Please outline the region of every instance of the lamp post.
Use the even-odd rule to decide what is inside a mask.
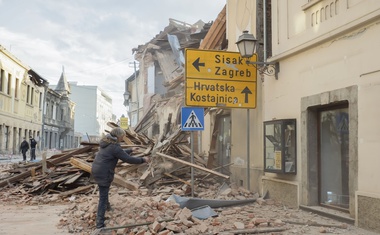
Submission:
[[[252,35],[254,34],[249,34],[247,30],[245,30],[242,35],[240,35],[237,42],[236,42],[239,52],[242,57],[247,59],[245,63],[253,65],[257,67],[260,72],[267,75],[275,75],[276,81],[278,78],[279,66],[279,62],[254,62],[249,60],[249,57],[250,58],[254,55],[257,42],[257,39]]]
[[[129,104],[130,93],[127,91],[125,91],[123,95],[124,96],[124,100],[125,106]]]
[[[245,30],[242,35],[240,35],[236,43],[241,57],[246,58],[246,63],[254,66],[258,69],[260,73],[270,75],[275,75],[276,80],[278,79],[279,63],[277,62],[265,62],[267,61],[261,62],[252,61],[248,60],[255,54],[256,45],[258,40],[251,34],[250,34]],[[250,191],[250,112],[247,108],[247,187]]]

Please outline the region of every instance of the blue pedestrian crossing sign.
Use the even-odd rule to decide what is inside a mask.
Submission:
[[[204,108],[186,107],[182,107],[182,111],[181,120],[182,131],[197,131],[204,130]]]

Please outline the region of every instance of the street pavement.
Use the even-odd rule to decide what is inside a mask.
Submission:
[[[0,153],[0,164],[17,163],[23,161],[23,158],[21,153],[12,154],[8,154]],[[42,151],[41,151],[37,149],[36,152],[36,159],[32,161],[30,161],[30,152],[29,150],[26,154],[27,159],[26,157],[27,162],[38,162],[42,160]],[[58,150],[53,149],[51,150],[47,150],[47,159],[51,157],[52,155],[60,153],[60,151]]]

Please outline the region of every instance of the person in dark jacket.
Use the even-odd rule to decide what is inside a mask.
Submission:
[[[36,160],[36,156],[35,154],[37,142],[31,135],[30,137],[30,146],[31,150],[30,155],[30,161]]]
[[[116,127],[100,141],[99,146],[99,150],[95,157],[94,161],[92,165],[92,175],[99,187],[99,200],[97,213],[96,220],[96,228],[100,229],[104,227],[105,215],[106,210],[110,208],[109,200],[108,198],[110,186],[114,178],[114,171],[118,160],[132,164],[141,164],[146,162],[150,162],[150,158],[146,157],[139,158],[130,156],[133,150],[123,150],[119,144],[123,139],[125,135],[125,131],[120,127]]]
[[[29,145],[28,142],[27,142],[25,137],[24,136],[22,143],[20,145],[20,150],[22,153],[24,163],[25,162],[27,157],[26,158],[26,153],[29,149]]]

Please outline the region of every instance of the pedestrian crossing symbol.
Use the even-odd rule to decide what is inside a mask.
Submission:
[[[182,107],[182,114],[181,118],[182,126],[182,131],[195,131],[204,130],[204,109],[202,108],[198,108],[190,107],[192,108],[186,107]]]

